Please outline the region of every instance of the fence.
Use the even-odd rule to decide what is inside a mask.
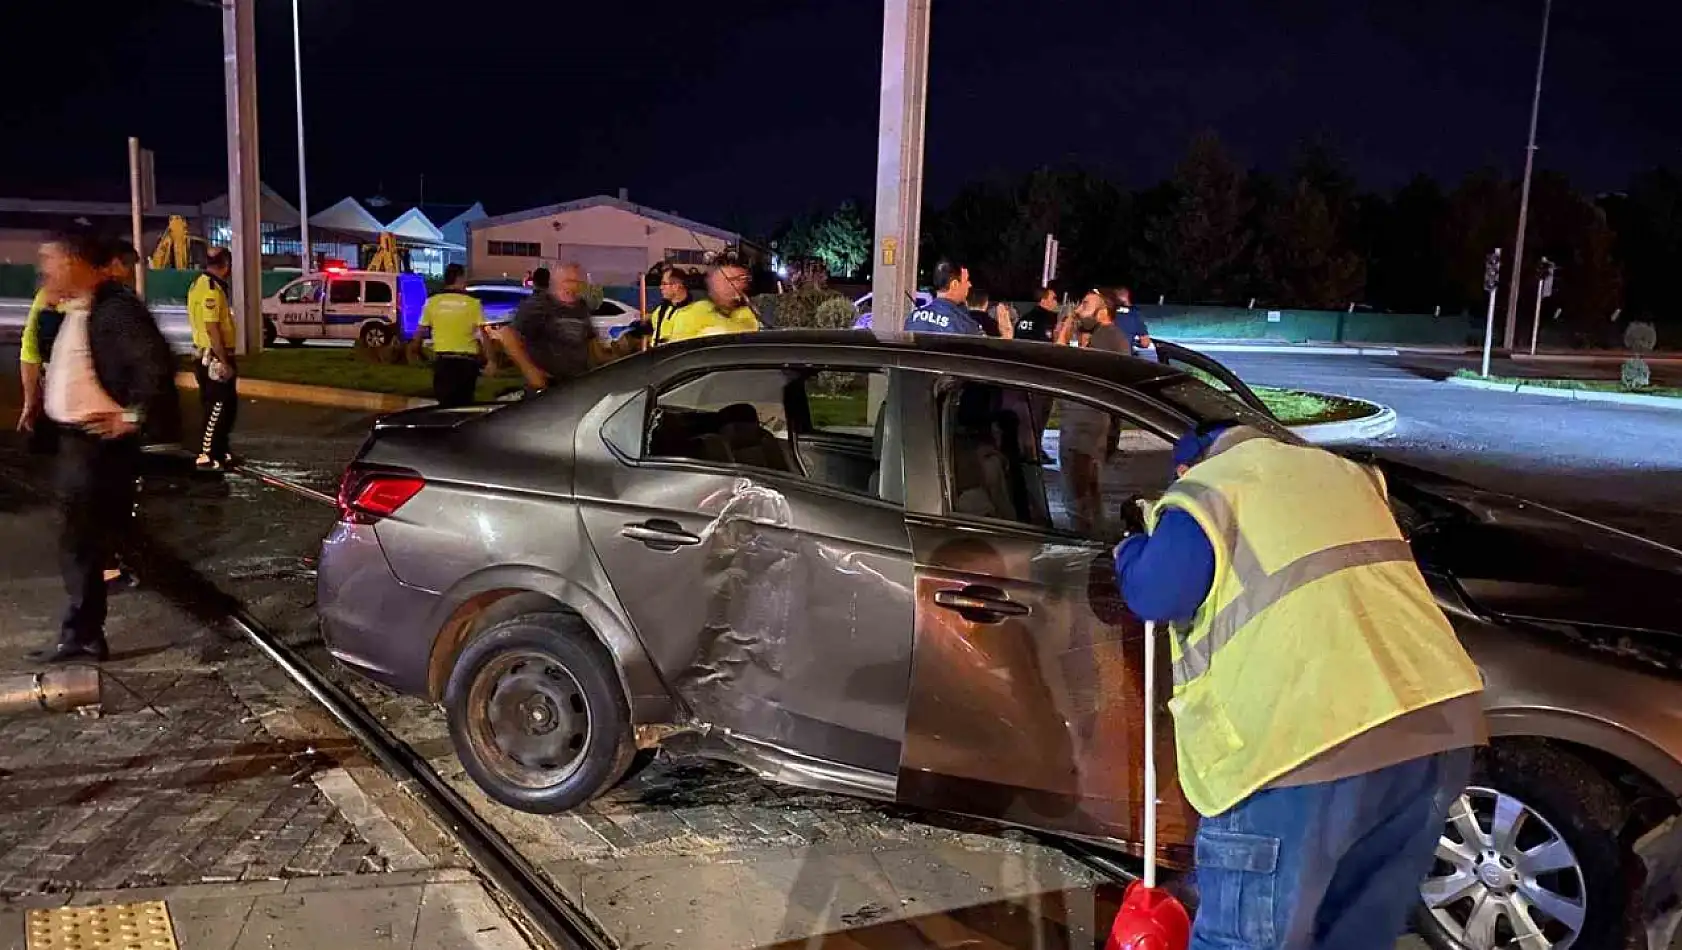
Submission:
[[[191,284],[201,272],[196,270],[147,270],[147,301],[154,303],[180,303],[185,301]],[[30,265],[0,264],[0,299],[9,298],[27,299],[34,297],[38,284],[35,267]],[[263,271],[261,284],[263,296],[267,296],[277,291],[288,282],[300,276],[296,271]]]
[[[1347,343],[1462,346],[1480,343],[1483,329],[1481,320],[1467,315],[1444,316],[1315,310],[1274,310],[1203,306],[1143,305],[1136,307],[1153,334],[1168,339],[1220,341],[1275,341],[1285,343]]]

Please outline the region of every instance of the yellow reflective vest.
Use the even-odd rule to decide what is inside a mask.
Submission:
[[[1204,816],[1217,815],[1324,752],[1407,713],[1482,690],[1481,676],[1436,603],[1393,517],[1380,473],[1320,449],[1281,442],[1241,428],[1223,436],[1231,445],[1189,470],[1161,499],[1149,518],[1150,528],[1167,508],[1183,509],[1199,523],[1215,550],[1216,568],[1210,593],[1189,625],[1177,625],[1171,632],[1174,713],[1180,784],[1189,802]]]

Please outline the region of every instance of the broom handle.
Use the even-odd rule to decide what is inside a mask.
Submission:
[[[1155,710],[1156,650],[1155,623],[1147,621],[1145,625],[1144,670],[1145,713],[1144,720],[1144,744],[1145,748],[1144,767],[1144,884],[1146,888],[1156,888],[1157,786],[1155,755]]]

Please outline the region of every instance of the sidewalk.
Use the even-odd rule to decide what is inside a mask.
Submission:
[[[441,831],[280,673],[242,643],[228,641],[158,594],[142,588],[112,598],[103,711],[98,715],[25,715],[0,718],[0,934],[0,947],[24,947],[28,909],[163,900],[179,947],[195,950],[229,947],[525,947]],[[0,675],[35,672],[23,654],[54,639],[63,597],[55,561],[56,515],[9,466],[0,473],[0,658]],[[75,946],[35,936],[30,947]]]
[[[469,871],[450,870],[345,878],[336,877],[121,891],[98,891],[33,898],[0,911],[0,950],[42,950],[63,947],[97,948],[100,936],[139,937],[146,948],[192,950],[372,950],[379,947],[395,950],[523,950],[528,946]]]

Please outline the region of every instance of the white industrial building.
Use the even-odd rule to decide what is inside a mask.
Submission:
[[[539,266],[553,268],[566,261],[583,265],[591,282],[605,286],[633,286],[653,267],[665,261],[698,268],[719,251],[742,244],[742,235],[632,203],[623,191],[618,198],[602,195],[468,222],[468,271],[474,279],[521,278]]]

